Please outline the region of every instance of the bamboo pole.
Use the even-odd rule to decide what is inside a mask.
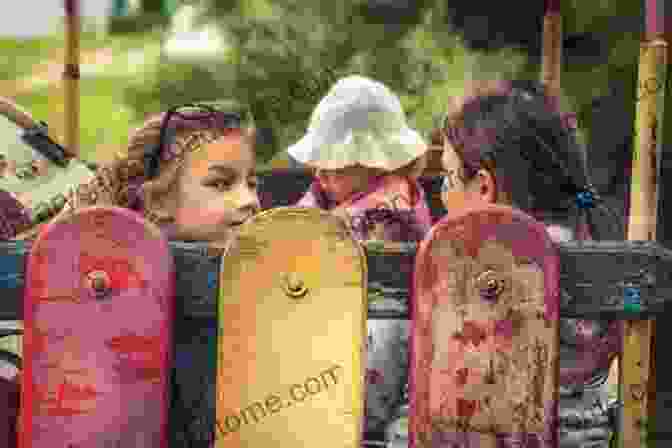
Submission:
[[[49,95],[47,121],[48,125],[48,135],[55,141],[62,145],[64,144],[65,126],[64,121],[65,117],[64,98],[64,90],[62,82],[56,82],[49,85]],[[58,60],[63,58],[63,48],[56,48],[51,59]]]
[[[541,81],[546,87],[551,99],[559,111],[560,86],[560,82],[562,66],[562,18],[560,8],[560,0],[546,0],[546,8],[543,23],[542,46],[542,60]]]
[[[670,420],[670,407],[664,403],[672,390],[664,378],[669,378],[672,373],[670,365],[662,362],[668,355],[665,341],[672,337],[672,314],[658,316],[655,322],[654,345],[654,351],[652,351],[654,357],[653,370],[653,376],[662,378],[663,380],[656,382],[653,378],[649,382],[656,384],[657,400],[653,405],[649,404],[649,414],[654,416],[655,424],[653,436],[657,445],[664,446],[664,440],[671,440],[672,428],[667,424]],[[656,232],[658,242],[667,248],[672,247],[672,227],[663,225],[668,221],[672,221],[671,201],[672,197],[672,177],[663,175],[672,171],[672,113],[666,113],[661,121],[660,148],[658,165],[657,200],[657,222],[661,223]],[[668,44],[667,49],[667,72],[666,83],[663,89],[665,105],[669,108],[672,103],[672,78],[669,65],[672,61],[672,49]],[[664,27],[664,32],[663,36],[666,42],[670,42],[670,25]],[[666,23],[669,19],[669,14],[661,14]]]
[[[658,87],[666,85],[667,44],[662,37],[662,23],[658,0],[646,0],[646,33],[641,43],[640,48],[634,144],[630,199],[630,209],[627,240],[656,240],[658,153],[660,146],[656,136],[661,135],[659,124],[662,120],[664,89]],[[652,353],[655,328],[655,320],[626,320],[624,326],[622,365],[620,371],[621,395],[623,399],[622,428],[619,446],[624,448],[639,447],[642,443],[642,430],[653,414],[654,403],[655,376]],[[627,306],[638,307],[637,302]]]
[[[64,103],[65,123],[65,148],[73,157],[78,157],[80,153],[79,148],[79,142],[80,132],[79,128],[80,112],[79,107],[80,91],[79,86],[80,72],[79,68],[80,62],[80,30],[81,26],[80,15],[80,0],[65,0],[66,25],[65,28],[65,63],[63,75],[64,88],[65,99]]]
[[[545,86],[548,96],[549,106],[560,113],[561,107],[561,103],[560,99],[561,91],[560,83],[562,70],[562,53],[563,49],[562,42],[562,17],[560,7],[560,0],[545,0],[545,13],[543,21],[542,42],[542,54],[541,83]],[[554,374],[555,391],[559,391],[560,366],[556,362],[556,370]],[[559,337],[555,337],[556,353],[559,353]],[[559,410],[556,405],[554,412],[557,414]]]

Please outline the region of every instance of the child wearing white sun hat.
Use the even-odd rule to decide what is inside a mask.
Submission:
[[[346,219],[358,239],[365,240],[373,238],[394,241],[416,241],[422,238],[431,225],[431,219],[423,191],[417,180],[426,165],[427,144],[419,134],[408,126],[399,100],[384,84],[361,76],[353,75],[338,80],[313,111],[308,130],[304,137],[288,149],[290,156],[299,162],[316,170],[316,180],[296,206],[318,207],[329,210]]]
[[[383,84],[361,76],[348,76],[337,81],[313,111],[308,130],[304,137],[288,149],[289,154],[297,161],[316,170],[316,179],[296,206],[322,208],[344,218],[358,240],[420,241],[431,228],[431,217],[424,193],[417,179],[425,168],[428,146],[417,132],[409,127],[399,99]],[[383,438],[385,429],[397,415],[399,406],[403,405],[408,363],[407,351],[408,321],[391,319],[369,319],[368,324],[365,423],[365,439]]]

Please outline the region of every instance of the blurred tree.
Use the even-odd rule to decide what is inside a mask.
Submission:
[[[162,13],[163,11],[165,0],[141,0],[141,9],[143,13]]]
[[[644,1],[625,2],[620,0],[561,0],[563,20],[563,69],[561,84],[570,106],[579,116],[579,122],[589,146],[589,163],[596,185],[603,190],[627,185],[627,167],[631,164],[639,42],[643,29]],[[536,77],[540,69],[542,19],[545,5],[544,0],[516,0],[505,2],[495,2],[488,0],[443,0],[447,5],[444,22],[463,39],[466,46],[471,50],[495,52],[505,48],[518,48],[527,56],[526,76]],[[510,19],[514,10],[515,19]]]
[[[335,80],[348,74],[362,74],[382,81],[399,94],[412,125],[427,133],[443,111],[446,96],[459,93],[464,77],[512,76],[538,78],[540,70],[541,30],[544,0],[516,0],[510,3],[482,0],[203,0],[190,2],[199,6],[198,20],[192,25],[194,29],[214,22],[227,45],[207,55],[201,50],[189,60],[165,52],[162,67],[153,82],[129,89],[129,100],[140,114],[155,112],[179,101],[232,97],[251,106],[259,127],[267,129],[259,149],[261,160],[267,160],[300,137],[305,130],[311,111]],[[607,184],[628,159],[632,125],[593,135],[591,129],[605,128],[597,122],[633,123],[634,93],[639,36],[642,28],[643,2],[563,0],[564,56],[562,84],[566,96],[565,103],[579,114],[581,126],[591,147],[592,166],[608,165],[596,181],[600,185]],[[208,45],[207,38],[191,36],[192,42],[200,50]],[[599,102],[621,107],[596,108]]]
[[[164,54],[164,64],[153,83],[129,90],[129,99],[141,114],[149,112],[148,106],[164,108],[177,102],[230,97],[250,105],[258,127],[267,129],[259,146],[260,160],[265,161],[298,139],[305,131],[312,109],[337,79],[348,74],[361,74],[381,81],[399,94],[413,125],[428,133],[435,114],[437,86],[446,86],[450,75],[461,82],[461,73],[450,73],[448,64],[459,51],[458,41],[441,30],[443,26],[433,13],[434,1],[403,2],[403,8],[395,2],[351,0],[347,1],[319,0],[227,0],[201,2],[199,18],[194,27],[215,22],[228,43],[226,49],[209,57],[183,64],[168,54]],[[435,40],[437,36],[444,38],[442,44]]]

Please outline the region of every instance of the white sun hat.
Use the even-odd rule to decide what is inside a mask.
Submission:
[[[399,99],[383,84],[361,76],[354,75],[340,79],[319,103],[312,113],[308,130],[304,137],[287,150],[291,157],[303,164],[322,169],[337,169],[358,164],[368,167],[392,171],[410,163],[427,152],[428,146],[419,133],[409,127]]]

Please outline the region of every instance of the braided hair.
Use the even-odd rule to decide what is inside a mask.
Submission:
[[[458,174],[465,182],[471,180],[481,168],[488,169],[495,176],[497,188],[507,196],[514,206],[549,224],[563,225],[579,231],[584,221],[593,239],[621,239],[624,235],[622,221],[605,203],[590,181],[585,150],[579,143],[572,129],[566,125],[564,117],[553,105],[543,86],[535,82],[518,80],[498,84],[467,98],[447,115],[442,132],[462,161],[462,169]],[[600,219],[596,214],[603,214],[605,219]]]

